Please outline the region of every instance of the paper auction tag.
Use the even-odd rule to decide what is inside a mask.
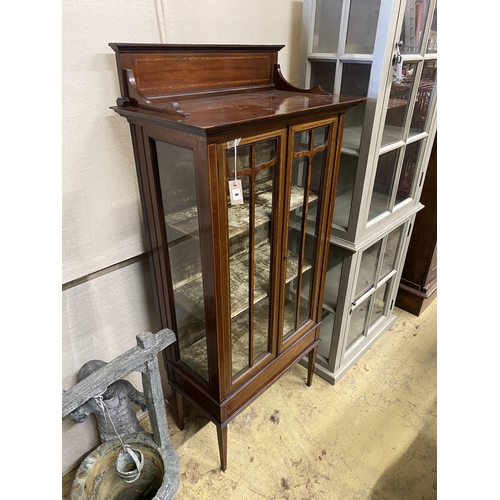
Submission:
[[[243,197],[243,193],[241,184],[241,180],[229,180],[228,182],[229,190],[231,205],[244,204]]]

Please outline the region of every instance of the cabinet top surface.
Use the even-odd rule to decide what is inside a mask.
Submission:
[[[308,89],[297,88],[284,79],[278,63],[278,51],[284,46],[272,45],[179,45],[145,44],[109,44],[116,53],[121,96],[117,101],[118,107],[112,108],[121,114],[131,117],[147,116],[151,119],[177,123],[206,130],[232,125],[282,117],[286,118],[312,112],[345,110],[366,99],[361,97],[328,94],[318,86]]]
[[[341,95],[322,95],[276,90],[268,90],[237,94],[203,97],[183,100],[178,104],[182,110],[188,117],[175,116],[161,113],[163,108],[170,106],[170,102],[155,102],[158,111],[128,108],[140,114],[157,115],[164,119],[170,120],[205,129],[217,128],[222,126],[249,122],[276,117],[285,117],[305,112],[328,110],[334,111],[344,106],[349,107],[357,104],[365,99],[360,97]]]

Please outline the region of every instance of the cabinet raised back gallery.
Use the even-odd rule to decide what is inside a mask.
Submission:
[[[155,294],[161,325],[175,331],[178,340],[164,352],[168,379],[177,400],[179,426],[183,428],[183,397],[189,400],[216,425],[222,470],[227,468],[227,424],[294,364],[308,354],[307,384],[311,385],[319,336],[326,264],[345,111],[365,98],[328,94],[319,87],[305,90],[294,87],[283,78],[278,62],[278,52],[283,46],[130,44],[110,43],[115,52],[121,93],[114,110],[129,121],[151,262]]]

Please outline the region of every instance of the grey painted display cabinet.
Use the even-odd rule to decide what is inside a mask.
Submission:
[[[320,337],[315,372],[333,384],[349,370],[366,351],[395,321],[393,309],[415,217],[423,207],[420,197],[436,129],[437,79],[437,1],[431,0],[304,0],[301,48],[300,86],[320,85],[329,92],[368,97],[364,103],[350,110],[346,115],[330,240]]]

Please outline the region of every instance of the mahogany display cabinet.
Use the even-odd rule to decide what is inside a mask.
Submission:
[[[312,382],[319,335],[326,268],[344,116],[347,111],[365,98],[329,94],[319,87],[305,90],[292,86],[282,76],[278,62],[278,52],[283,46],[127,44],[109,43],[115,52],[121,93],[113,109],[129,121],[161,326],[173,329],[178,341],[165,351],[165,367],[178,407],[178,426],[183,427],[183,397],[200,409],[217,427],[221,469],[227,468],[227,424],[291,367],[308,354],[307,385]]]

